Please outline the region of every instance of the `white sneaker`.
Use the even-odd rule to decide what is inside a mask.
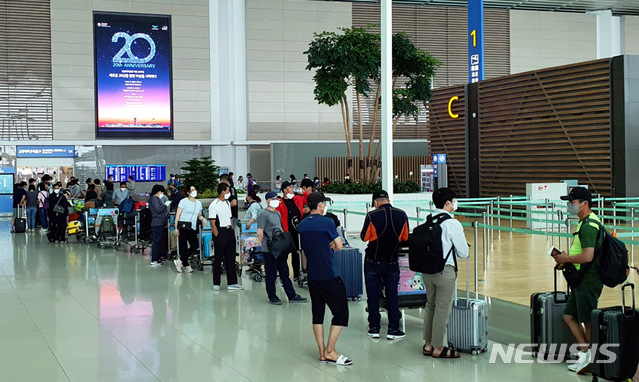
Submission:
[[[244,289],[242,285],[237,284],[233,284],[228,286],[227,285],[227,290],[242,290]]]
[[[587,358],[589,360],[590,351],[589,349],[587,353],[580,351],[578,354],[578,360],[568,366],[568,369],[573,372],[577,372],[577,371]],[[588,358],[585,357],[588,355]]]
[[[591,370],[591,355],[590,348],[585,354],[583,362],[579,363],[576,372],[579,375],[588,374]]]
[[[220,291],[220,289],[221,289],[219,285],[214,285],[213,288],[214,291]]]
[[[176,269],[178,273],[181,273],[183,268],[182,263],[180,259],[175,259],[174,262]]]
[[[158,261],[151,261],[151,264],[149,264],[153,267],[158,267],[163,265],[163,263]]]
[[[193,271],[192,267],[190,265],[184,268],[184,272],[188,273],[192,273]]]

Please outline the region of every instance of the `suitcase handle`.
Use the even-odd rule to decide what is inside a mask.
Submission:
[[[559,303],[558,298],[558,280],[557,273],[560,271],[556,268],[553,268],[554,272],[554,291],[553,295],[554,301],[555,303]],[[570,287],[568,286],[567,285],[566,300],[570,292]],[[566,301],[561,301],[564,302]]]
[[[625,317],[633,317],[636,315],[635,294],[634,295],[635,285],[632,283],[627,283],[622,286],[622,312]],[[630,316],[626,315],[625,291],[625,289],[628,287],[632,288],[631,289],[632,299],[632,313]]]

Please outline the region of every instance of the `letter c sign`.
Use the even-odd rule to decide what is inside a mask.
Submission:
[[[458,101],[459,97],[458,96],[454,96],[452,97],[451,97],[448,103],[448,114],[449,114],[451,118],[456,119],[459,117],[459,114],[457,114],[453,113],[452,108],[452,103]]]

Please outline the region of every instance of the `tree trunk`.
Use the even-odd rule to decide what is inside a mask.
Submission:
[[[342,100],[340,103],[342,107],[342,111],[344,124],[346,142],[347,150],[347,170],[349,174],[352,174],[353,167],[352,160],[351,142],[350,125],[350,114],[348,102],[346,96],[342,96]]]
[[[379,108],[380,95],[381,87],[378,81],[377,88],[375,98],[375,104],[374,109],[373,120],[369,142],[368,153],[367,157],[366,170],[366,180],[371,183],[374,182],[373,176],[374,172],[372,167],[373,163],[372,164],[374,145],[374,141],[376,133],[376,125],[378,120]]]
[[[374,170],[375,178],[375,179],[381,175],[381,143],[382,137],[380,137],[380,141],[378,144],[375,159],[375,161],[377,165]],[[398,123],[399,119],[403,116],[401,115],[397,115],[393,122],[392,131],[393,137]]]

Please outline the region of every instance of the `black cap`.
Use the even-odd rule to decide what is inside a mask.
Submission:
[[[310,194],[309,194],[307,198],[309,209],[313,210],[317,209],[318,204],[322,202],[325,202],[327,199],[324,194],[325,193],[319,192],[314,192]]]
[[[292,185],[289,181],[283,181],[281,185],[281,189],[282,191],[286,188]]]
[[[568,195],[564,196],[561,197],[561,200],[569,201],[578,200],[583,200],[592,202],[592,195],[590,191],[583,187],[573,187]]]
[[[379,190],[374,192],[372,197],[372,201],[375,201],[376,199],[383,198],[389,198],[389,196],[387,192],[383,190]]]

